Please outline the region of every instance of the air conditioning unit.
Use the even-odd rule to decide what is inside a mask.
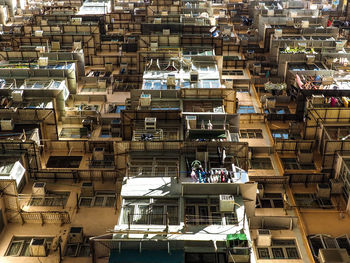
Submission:
[[[140,99],[140,103],[141,107],[147,107],[151,105],[151,94],[141,94]]]
[[[82,23],[82,18],[80,17],[75,17],[71,18],[71,24],[74,25],[81,25]]]
[[[344,46],[346,42],[344,41],[338,41],[334,42],[336,43],[336,50],[338,51],[344,48]]]
[[[306,55],[306,64],[314,64],[315,62],[315,55]]]
[[[325,85],[331,85],[332,84],[334,80],[333,81],[333,77],[329,76],[330,77],[323,77],[322,80],[322,84]]]
[[[105,148],[101,147],[95,147],[93,151],[93,160],[99,161],[103,161],[104,160]]]
[[[274,9],[268,9],[267,14],[267,16],[274,16]]]
[[[342,248],[329,248],[325,249],[319,249],[319,252],[318,259],[320,263],[348,263],[349,261],[349,256],[346,249]]]
[[[47,26],[48,25],[48,21],[46,19],[42,19],[41,22],[42,27],[43,26]]]
[[[105,64],[105,68],[106,72],[112,72],[113,70],[113,64],[108,62],[106,63]]]
[[[317,184],[316,193],[316,197],[319,198],[323,198],[328,199],[330,198],[331,188],[330,190],[330,185],[325,183],[319,183],[321,184]]]
[[[311,102],[311,103],[315,105],[319,105],[324,104],[325,100],[323,93],[322,95],[312,95]]]
[[[313,162],[313,154],[312,150],[305,150],[299,149],[298,152],[298,156],[297,154],[298,160],[298,162],[301,164],[309,164]]]
[[[82,49],[82,42],[80,41],[74,41],[73,44],[73,50],[79,49],[78,50]]]
[[[81,188],[81,196],[84,197],[93,197],[95,195],[94,192],[94,186],[92,182],[83,182]]]
[[[275,36],[278,37],[282,37],[283,33],[283,30],[281,29],[275,29]]]
[[[46,191],[46,183],[44,182],[35,182],[32,187],[32,194],[35,195],[40,195],[44,196]]]
[[[167,86],[170,87],[175,87],[176,83],[176,81],[175,74],[168,74],[167,79]]]
[[[197,124],[197,120],[196,116],[186,116],[187,128],[190,129],[196,129]]]
[[[261,69],[262,67],[260,63],[254,63],[253,66],[253,73],[257,75],[261,73]]]
[[[170,34],[170,29],[163,29],[163,36],[169,36]]]
[[[83,232],[83,227],[71,227],[68,236],[68,243],[83,243],[84,239]]]
[[[60,50],[60,42],[58,41],[52,41],[51,44],[51,49],[54,51]]]
[[[220,200],[219,204],[220,208],[220,212],[233,212],[234,210],[235,205],[234,196],[232,195],[220,195]]]
[[[276,104],[276,99],[274,98],[266,98],[265,107],[265,108],[270,109],[271,109],[275,108]]]
[[[297,12],[293,11],[290,12],[290,17],[293,18],[297,17]]]
[[[162,11],[161,14],[163,16],[168,16],[168,11]]]
[[[224,10],[220,10],[219,13],[219,17],[225,17],[226,13],[226,11]]]
[[[12,98],[14,102],[23,102],[23,90],[14,90],[12,93]]]
[[[257,246],[260,247],[270,247],[271,245],[271,234],[270,230],[266,229],[258,229],[257,232]]]
[[[46,47],[44,46],[36,46],[35,50],[41,52],[39,53],[44,53],[46,51]]]
[[[199,75],[197,71],[191,71],[190,74],[190,82],[195,83],[193,82],[198,82],[199,78]]]
[[[334,194],[342,194],[343,192],[344,182],[340,180],[334,179],[330,179],[331,187],[331,193]]]
[[[39,67],[47,67],[48,65],[48,57],[39,57],[38,62]]]
[[[4,118],[5,119],[1,119],[0,123],[1,127],[1,130],[4,131],[9,131],[14,129],[14,123],[12,119],[8,119]]]
[[[150,45],[150,47],[152,51],[156,51],[158,48],[158,42],[151,42]]]
[[[102,89],[106,89],[107,84],[107,80],[105,79],[98,79],[98,88]]]
[[[31,256],[36,257],[45,257],[47,256],[46,251],[47,250],[46,245],[46,239],[44,238],[32,238],[32,239],[29,245],[29,252]]]
[[[43,35],[43,31],[41,30],[37,30],[34,32],[34,36],[37,37],[42,37]]]
[[[309,21],[307,20],[303,20],[305,21],[301,21],[301,28],[309,28]]]
[[[145,118],[145,130],[156,130],[156,122],[157,122],[156,118],[152,117],[149,117]]]
[[[154,24],[161,24],[162,23],[162,19],[160,18],[154,18]]]

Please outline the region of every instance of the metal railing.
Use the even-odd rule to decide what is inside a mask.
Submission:
[[[131,225],[166,225],[166,229],[168,230],[169,224],[178,224],[178,217],[176,216],[169,216],[168,213],[164,214],[160,213],[128,213],[127,217],[128,227],[130,230]]]
[[[22,223],[41,223],[42,225],[45,223],[54,223],[63,225],[64,224],[68,224],[71,222],[69,213],[64,211],[60,211],[40,212],[25,212],[21,211],[20,214],[20,218],[21,216]]]
[[[186,215],[185,218],[185,226],[190,225],[222,225],[222,217],[220,216],[209,216],[191,215]]]

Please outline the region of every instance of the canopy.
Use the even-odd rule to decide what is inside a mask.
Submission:
[[[239,233],[241,234],[228,234],[227,237],[227,241],[232,240],[243,240],[241,241],[247,240],[247,236],[243,233]]]

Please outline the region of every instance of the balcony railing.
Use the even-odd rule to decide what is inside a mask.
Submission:
[[[172,216],[167,213],[166,214],[158,213],[129,213],[127,216],[128,228],[130,229],[131,224],[132,225],[166,225],[167,230],[169,225],[177,225],[178,223],[178,216]]]

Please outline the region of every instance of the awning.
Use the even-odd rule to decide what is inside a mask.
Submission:
[[[165,263],[163,262],[172,263],[184,263],[184,250],[171,250],[169,255],[168,250],[143,250],[141,253],[137,250],[128,250],[124,250],[118,251],[111,251],[109,259],[109,263]]]
[[[227,241],[232,240],[240,240],[242,241],[247,240],[247,236],[243,233],[239,234],[228,234],[227,237]]]

